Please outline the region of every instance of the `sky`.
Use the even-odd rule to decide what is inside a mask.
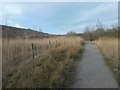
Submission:
[[[102,23],[106,28],[110,28],[112,26],[110,25],[117,24],[118,22],[118,3],[116,2],[76,2],[72,3],[74,2],[21,2],[23,3],[18,2],[14,3],[16,2],[7,3],[0,3],[0,24],[5,24],[11,26],[22,28],[29,28],[33,29],[38,30],[52,34],[65,34],[68,32],[73,31],[79,33],[85,32],[84,31],[86,26],[92,27],[95,26],[98,20],[102,22]]]

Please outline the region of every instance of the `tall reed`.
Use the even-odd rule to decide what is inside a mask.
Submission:
[[[72,67],[76,59],[76,57],[78,57],[81,52],[83,48],[84,47],[80,44],[83,40],[79,37],[57,37],[55,38],[37,39],[33,40],[27,39],[14,39],[16,40],[10,39],[12,40],[3,39],[3,44],[2,48],[3,52],[3,87],[8,87],[27,88],[32,88],[51,87],[64,87],[67,77],[67,72],[68,74],[71,67]],[[34,59],[33,57],[34,54]]]

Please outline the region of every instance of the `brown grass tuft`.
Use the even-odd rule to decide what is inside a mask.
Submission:
[[[96,44],[100,49],[105,58],[106,64],[108,64],[112,70],[115,74],[115,75],[119,80],[119,84],[120,82],[120,67],[119,69],[120,62],[120,58],[118,57],[120,54],[119,52],[118,54],[118,48],[119,50],[118,43],[118,38],[113,38],[115,37],[111,38],[113,37],[109,38],[111,37],[103,37],[94,42],[96,43]]]
[[[3,52],[3,60],[2,65],[3,63],[3,87],[9,87],[9,88],[13,87],[22,88],[39,88],[48,87],[46,88],[53,87],[64,87],[66,83],[66,78],[67,78],[65,73],[74,63],[75,58],[78,56],[80,51],[82,51],[83,46],[82,46],[80,42],[84,41],[79,37],[58,37],[56,38],[38,39],[34,40],[24,39],[26,40],[20,39],[14,40],[10,40],[4,39],[3,42],[3,48],[2,46]],[[33,55],[34,53],[34,57],[33,59]],[[32,46],[33,43],[33,48]]]

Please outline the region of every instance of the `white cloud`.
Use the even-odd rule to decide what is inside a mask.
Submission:
[[[9,6],[9,5],[6,6],[6,10],[8,13],[15,14],[22,14],[22,10],[19,6],[15,5],[10,6],[12,5]]]
[[[1,4],[0,9],[1,7],[0,15],[2,13],[4,15],[19,15],[23,13],[23,10],[22,9],[18,4],[14,3],[1,3],[0,6]]]
[[[7,22],[8,25],[12,24],[14,19],[19,17],[16,16],[24,14],[23,13],[23,11],[21,7],[16,3],[0,3],[0,18],[1,22],[0,23],[2,24],[6,24]]]
[[[69,4],[63,3],[8,3],[2,4],[2,7],[5,7],[1,10],[0,9],[0,16],[2,16],[2,15],[1,11],[3,10],[4,14],[4,16],[8,14],[8,24],[13,25],[13,26],[23,28],[21,25],[25,25],[26,24],[27,26],[32,25],[37,25],[39,24],[43,29],[50,30],[51,27],[51,30],[58,30],[62,31],[63,30],[67,31],[72,30],[80,31],[84,30],[85,27],[89,25],[93,26],[96,24],[98,17],[103,23],[104,24],[109,25],[116,21],[112,21],[113,19],[116,20],[118,14],[116,13],[118,8],[117,3],[99,3],[99,5],[97,4],[99,6],[92,7],[94,6],[94,2],[92,3],[86,3],[86,6],[79,5],[82,7],[74,8],[69,8],[70,7],[74,7],[74,4],[73,6]],[[89,8],[89,5],[87,4],[93,4],[93,6]],[[69,14],[69,11],[73,11],[71,12]],[[21,15],[20,17],[19,19],[19,15]],[[1,4],[0,6],[1,8]],[[69,7],[67,8],[65,7]],[[68,13],[67,11],[68,9]],[[87,9],[88,8],[90,9]],[[18,23],[20,24],[17,24]]]
[[[20,28],[26,28],[27,30],[27,28],[22,26],[18,24],[14,24],[16,25],[12,25],[15,27]]]
[[[46,3],[42,2],[44,3],[40,2],[42,3],[34,3],[20,4],[21,8],[22,7],[24,14],[29,14],[29,16],[34,16],[35,19],[33,20],[31,20],[37,22],[38,18],[37,19],[36,21],[36,17],[39,17],[39,20],[43,21],[47,21],[47,23],[49,19],[51,21],[52,19],[52,22],[54,18],[58,16],[56,15],[63,10],[64,10],[64,8],[66,5],[66,3],[54,3],[56,2],[52,3]]]
[[[15,24],[14,27],[16,27],[20,28],[21,26],[19,24]]]
[[[22,14],[22,9],[16,5],[6,5],[5,7],[5,11],[9,14]]]
[[[97,22],[97,19],[101,19],[99,20],[103,22],[102,23],[107,27],[111,27],[109,26],[115,23],[117,23],[118,14],[117,10],[118,8],[118,4],[116,3],[101,3],[101,4],[93,8],[89,8],[89,9],[83,12],[79,12],[79,13],[75,15],[78,15],[75,20],[74,19],[72,23],[71,23],[69,28],[68,27],[68,31],[69,29],[77,31],[80,32],[78,31],[84,30],[85,27],[90,25],[90,27],[93,26],[95,26]],[[79,22],[79,26],[78,24]]]
[[[98,14],[102,14],[107,13],[109,14],[110,11],[112,15],[113,13],[111,12],[117,11],[118,7],[118,4],[116,3],[104,3],[99,5],[98,6],[91,9],[91,8],[86,11],[85,10],[82,14],[80,11],[80,15],[79,13],[77,20],[76,18],[76,22],[90,20],[88,19],[93,19],[96,15],[96,17],[100,15]],[[117,14],[118,15],[116,12],[115,16]],[[108,15],[108,17],[109,17],[109,16]]]

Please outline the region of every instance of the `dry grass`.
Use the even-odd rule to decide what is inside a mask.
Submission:
[[[115,74],[116,77],[120,79],[120,71],[119,73],[120,69],[119,67],[118,69],[118,65],[120,65],[120,58],[118,57],[120,54],[119,52],[118,54],[118,49],[120,49],[120,47],[118,47],[118,38],[103,37],[94,42],[96,43],[96,44],[100,49],[105,58],[106,63],[108,64]]]
[[[101,49],[103,53],[106,53],[104,54],[108,57],[114,57],[118,58],[118,39],[116,38],[102,37],[104,38],[100,38],[97,42],[96,40],[97,47],[98,45]]]
[[[3,87],[8,87],[27,88],[32,88],[51,87],[64,87],[66,82],[67,76],[66,72],[70,72],[70,69],[74,63],[74,61],[79,54],[82,50],[83,46],[82,47],[81,43],[83,40],[79,37],[56,37],[58,38],[53,38],[41,39],[31,40],[27,39],[25,40],[21,39],[17,40],[8,40],[4,39],[3,42],[2,51],[3,49],[3,63],[2,61],[3,67]],[[33,52],[34,54],[34,60],[33,57]],[[32,43],[33,45],[33,50],[32,47]]]

